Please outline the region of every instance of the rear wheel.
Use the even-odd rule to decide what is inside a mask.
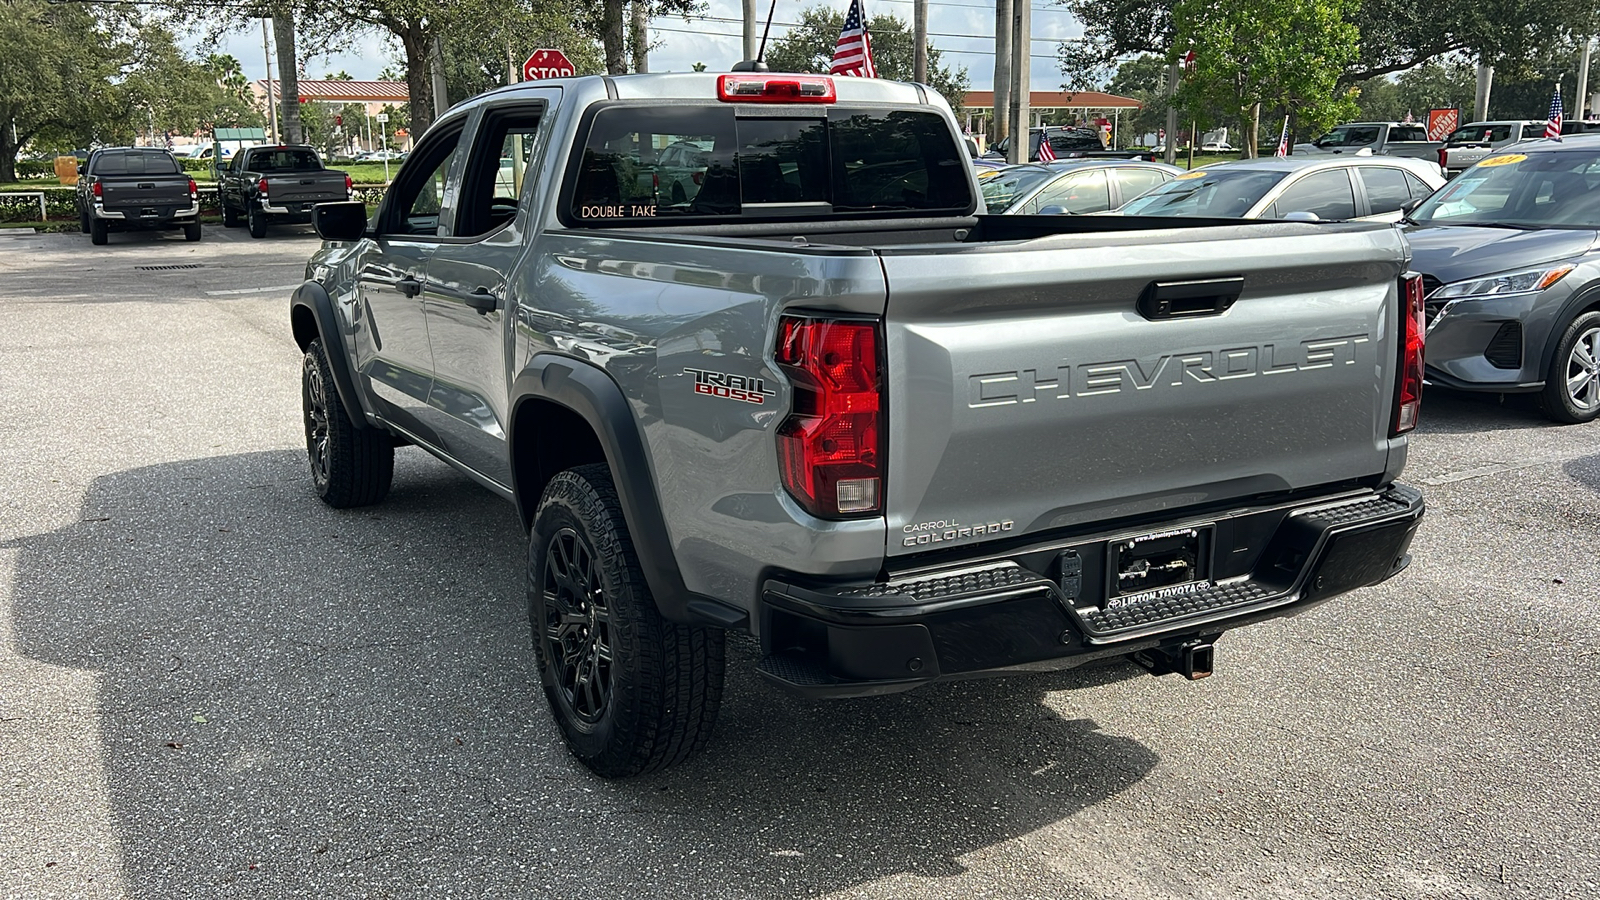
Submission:
[[[89,219],[89,230],[92,244],[97,245],[104,245],[108,243],[108,227],[104,220],[93,218]]]
[[[544,693],[570,750],[584,764],[602,777],[628,777],[676,764],[700,749],[708,740],[720,704],[724,669],[724,631],[669,623],[661,617],[640,570],[608,467],[598,464],[578,467],[558,474],[544,492],[529,540],[528,589],[530,619]]]
[[[248,210],[247,216],[248,232],[252,238],[264,238],[266,234],[267,224],[265,216],[259,209],[253,207]]]
[[[1554,421],[1571,424],[1588,422],[1600,417],[1600,311],[1592,311],[1578,316],[1562,333],[1550,366],[1541,398],[1541,404],[1547,416]]]
[[[185,240],[191,242],[196,242],[201,240],[202,236],[202,227],[200,223],[196,222],[184,226],[184,232]]]
[[[313,341],[307,346],[302,365],[302,391],[304,422],[308,456],[314,488],[324,502],[335,508],[347,508],[377,503],[385,497],[392,481],[393,463],[393,440],[388,432],[372,428],[357,428],[343,406],[334,384],[331,366],[319,341]]]

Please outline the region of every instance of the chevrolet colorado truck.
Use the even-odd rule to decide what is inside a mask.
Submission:
[[[121,147],[94,150],[79,168],[79,177],[74,196],[81,231],[90,235],[93,245],[106,245],[111,231],[166,229],[182,229],[186,240],[199,241],[202,236],[197,184],[182,169],[172,154],[162,149]]]
[[[224,227],[246,225],[251,238],[264,238],[269,224],[310,224],[312,209],[317,203],[349,200],[353,195],[353,181],[347,173],[325,168],[316,151],[308,146],[257,146],[243,149],[234,155],[219,175],[218,184]]]
[[[318,205],[315,223],[325,242],[290,301],[291,332],[301,350],[305,438],[314,492],[334,508],[376,503],[389,491],[396,445],[415,444],[515,505],[530,536],[525,571],[533,643],[545,697],[572,753],[601,776],[629,776],[679,761],[707,741],[722,693],[726,631],[747,631],[761,644],[760,674],[781,688],[813,698],[877,695],[947,680],[1129,657],[1157,673],[1211,674],[1214,643],[1226,630],[1299,611],[1400,572],[1424,507],[1419,493],[1398,483],[1422,390],[1422,293],[1398,230],[1374,224],[986,215],[949,105],[927,88],[878,80],[764,73],[685,73],[544,80],[499,89],[452,108],[423,137],[370,220],[360,202]],[[663,152],[689,141],[705,154],[688,173],[681,154]]]

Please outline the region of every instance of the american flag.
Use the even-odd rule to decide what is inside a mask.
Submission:
[[[1545,139],[1560,141],[1563,121],[1563,107],[1559,83],[1557,83],[1551,103],[1548,119],[1544,135]]]
[[[1289,143],[1288,138],[1288,116],[1286,116],[1283,125],[1275,156],[1279,158],[1286,158],[1288,154]]]
[[[1037,155],[1040,163],[1047,163],[1055,161],[1057,157],[1051,145],[1047,132],[1041,132],[1040,139],[1040,144]]]
[[[872,58],[871,47],[862,0],[852,0],[836,45],[830,68],[830,74],[839,75],[875,78],[877,74]]]

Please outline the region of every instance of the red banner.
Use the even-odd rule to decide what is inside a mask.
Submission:
[[[1429,111],[1427,122],[1427,141],[1442,141],[1460,126],[1460,113],[1458,109],[1434,109]]]

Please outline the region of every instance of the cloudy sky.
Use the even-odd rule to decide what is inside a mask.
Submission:
[[[689,71],[696,62],[705,62],[712,70],[724,69],[740,58],[741,0],[710,0],[705,17],[686,22],[683,18],[659,18],[653,21],[651,35],[655,43],[650,59],[652,71]],[[992,87],[994,7],[979,0],[930,0],[929,41],[945,54],[944,61],[951,66],[967,68],[973,89],[986,90]],[[1046,0],[1034,0],[1031,80],[1034,90],[1056,90],[1062,83],[1055,61],[1056,42],[1064,38],[1080,36],[1082,27],[1068,12]],[[360,79],[373,78],[400,55],[397,43],[371,36],[361,41],[356,51],[311,59],[306,68],[313,77],[341,69]],[[227,37],[221,50],[240,58],[248,78],[264,78],[265,67],[260,28]],[[910,22],[913,0],[866,0],[868,15],[889,13]],[[799,9],[815,4],[809,0],[779,3],[772,30],[775,38],[787,30],[779,23],[792,20]],[[831,0],[843,8],[845,0]]]

